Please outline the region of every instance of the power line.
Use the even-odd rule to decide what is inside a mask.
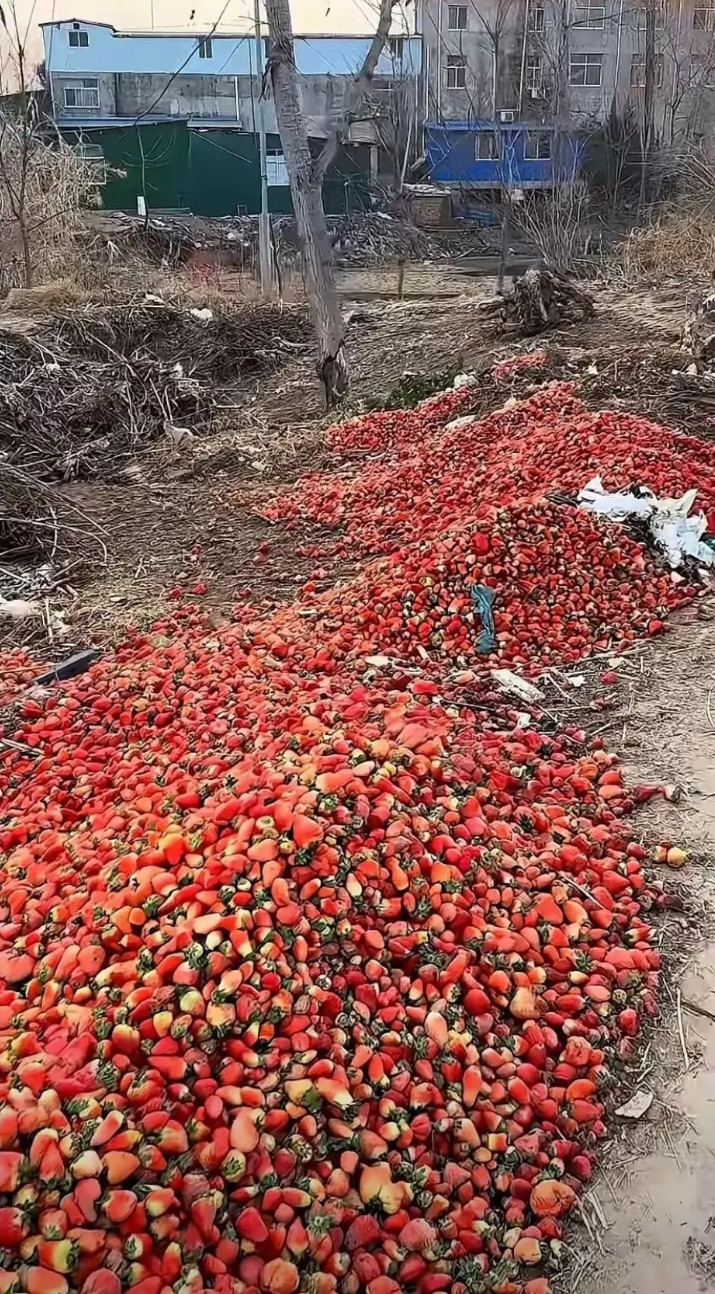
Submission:
[[[128,130],[136,126],[147,116],[151,113],[164,96],[169,88],[195,55],[197,47],[193,47],[188,55],[181,64],[171,75],[169,79],[149,106],[135,118]],[[218,17],[209,32],[200,38],[200,44],[212,38],[232,0],[226,0]]]

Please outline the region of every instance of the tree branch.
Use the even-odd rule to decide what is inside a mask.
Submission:
[[[373,78],[376,67],[388,36],[392,18],[392,13],[397,0],[380,0],[380,10],[378,24],[361,69],[348,88],[342,113],[337,119],[327,137],[320,154],[313,164],[312,177],[315,184],[322,184],[326,174],[358,111]]]

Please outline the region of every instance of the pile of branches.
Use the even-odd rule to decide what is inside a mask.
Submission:
[[[514,278],[511,289],[494,299],[481,304],[482,311],[496,316],[502,328],[517,331],[521,335],[531,336],[566,323],[574,322],[593,317],[594,305],[592,297],[561,272],[551,269],[531,267],[523,275]]]
[[[79,355],[88,360],[138,363],[144,360],[161,365],[181,366],[182,376],[209,385],[217,383],[227,384],[261,375],[280,366],[288,355],[299,353],[306,348],[306,317],[304,309],[275,304],[247,305],[233,311],[202,318],[203,312],[174,307],[156,298],[129,305],[109,304],[66,313],[53,319],[51,342],[71,355]]]
[[[303,310],[255,305],[208,318],[158,302],[135,305],[92,307],[0,328],[0,551],[33,545],[41,553],[57,550],[62,483],[92,479],[118,483],[130,478],[130,463],[137,453],[163,438],[169,443],[187,431],[194,435],[209,430],[217,407],[235,398],[243,383],[281,365],[286,357],[307,345]]]

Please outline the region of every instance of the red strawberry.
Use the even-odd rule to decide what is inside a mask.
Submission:
[[[235,1224],[238,1235],[256,1245],[263,1243],[268,1238],[268,1230],[259,1211],[254,1207],[247,1207],[238,1216]]]
[[[29,1229],[26,1217],[20,1209],[11,1207],[1,1207],[0,1212],[0,1246],[7,1248],[18,1246],[23,1240]]]
[[[370,1214],[362,1214],[354,1219],[348,1228],[345,1238],[346,1250],[351,1251],[361,1248],[366,1248],[377,1243],[380,1239],[382,1233],[376,1217]]]

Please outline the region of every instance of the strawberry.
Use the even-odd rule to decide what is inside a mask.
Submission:
[[[254,1207],[243,1208],[238,1215],[235,1224],[238,1235],[256,1245],[262,1244],[268,1238],[268,1230],[258,1210]]]
[[[8,1249],[18,1247],[29,1230],[28,1222],[25,1215],[20,1209],[11,1207],[0,1207],[0,1246]]]
[[[361,1214],[350,1223],[345,1236],[345,1244],[348,1251],[370,1247],[379,1242],[381,1235],[381,1230],[376,1217],[370,1214]]]

